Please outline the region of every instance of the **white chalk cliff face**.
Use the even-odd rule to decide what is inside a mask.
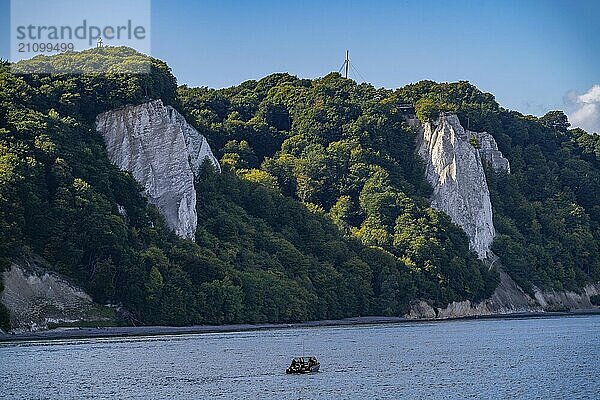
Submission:
[[[489,192],[482,162],[482,156],[495,168],[510,169],[508,162],[500,153],[492,136],[486,133],[478,133],[467,131],[462,127],[456,115],[443,113],[437,121],[423,124],[420,129],[421,133],[418,140],[418,153],[426,163],[426,177],[433,187],[432,206],[448,214],[454,222],[464,230],[470,239],[470,245],[481,260],[487,258],[495,233],[492,218],[492,209]],[[477,137],[481,150],[473,146],[469,140],[472,135]]]
[[[4,289],[0,294],[0,301],[10,312],[12,329],[16,332],[42,330],[47,329],[50,323],[59,323],[102,322],[111,320],[105,308],[93,302],[89,295],[80,288],[73,285],[65,278],[44,268],[45,264],[41,263],[39,258],[26,258],[11,264],[11,267],[0,274],[0,280],[3,281]]]
[[[483,159],[489,163],[494,170],[498,171],[503,170],[510,173],[510,165],[509,160],[505,158],[499,150],[496,142],[492,135],[486,132],[475,132],[467,130],[466,133],[469,138],[474,137],[476,138],[479,145],[479,152]]]
[[[142,187],[150,203],[155,205],[161,212],[170,228],[178,235],[185,238],[194,238],[197,225],[197,215],[196,208],[197,194],[194,187],[194,177],[198,174],[200,166],[206,158],[220,170],[219,164],[214,156],[205,138],[186,122],[184,117],[171,107],[163,105],[162,100],[155,100],[147,103],[106,112],[98,115],[96,119],[96,128],[104,138],[109,157],[114,164],[124,171],[129,171]]]

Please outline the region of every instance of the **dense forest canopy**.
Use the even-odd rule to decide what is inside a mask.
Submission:
[[[52,268],[79,283],[100,303],[122,303],[137,322],[149,324],[183,324],[243,322],[282,322],[373,314],[400,315],[407,311],[411,300],[421,298],[440,306],[456,300],[478,300],[491,295],[499,278],[470,252],[466,235],[446,215],[431,208],[427,199],[432,190],[424,179],[422,162],[415,154],[415,132],[406,124],[400,104],[413,103],[420,119],[436,118],[440,111],[454,111],[469,129],[491,132],[511,164],[511,175],[487,170],[497,231],[493,249],[509,273],[528,291],[535,286],[579,290],[589,280],[600,280],[598,250],[600,211],[600,140],[580,130],[569,130],[565,115],[557,111],[538,119],[500,108],[492,96],[465,82],[446,84],[424,81],[396,90],[379,89],[331,74],[316,80],[299,79],[283,73],[224,89],[178,87],[167,65],[124,48],[101,48],[79,53],[29,60],[53,66],[111,64],[111,73],[15,75],[7,62],[0,65],[0,225],[0,268],[8,267],[11,261],[34,254],[44,257]],[[93,128],[96,114],[129,104],[138,104],[156,98],[179,109],[207,139],[224,167],[221,175],[206,164],[197,182],[199,222],[195,242],[178,238],[166,228],[158,211],[146,202],[131,175],[120,171],[109,162],[101,137]],[[150,74],[131,74],[131,65],[150,64]],[[6,310],[0,309],[0,324],[7,325]],[[127,216],[119,214],[118,205],[125,207]]]
[[[366,84],[358,85],[335,74],[310,82],[277,73],[256,82],[251,81],[234,88],[220,90],[179,88],[180,98],[186,110],[218,149],[224,162],[241,176],[248,174],[273,182],[283,193],[320,209],[348,235],[359,239],[363,244],[383,248],[419,272],[434,265],[437,273],[453,262],[452,271],[467,271],[471,262],[445,221],[427,206],[428,185],[424,182],[420,160],[415,157],[413,134],[403,122],[401,104],[413,103],[421,120],[436,119],[441,111],[455,111],[464,126],[476,131],[487,131],[495,137],[501,151],[511,162],[512,174],[486,170],[492,198],[495,225],[498,233],[493,249],[514,279],[532,293],[534,286],[579,291],[586,281],[600,279],[599,239],[600,175],[598,160],[600,139],[579,129],[570,130],[566,115],[555,110],[538,119],[501,108],[491,94],[482,92],[468,82],[440,83],[424,81],[392,91],[374,88]],[[436,227],[436,238],[444,245],[433,248],[430,233]],[[472,293],[479,291],[458,279],[458,284]],[[473,268],[465,280],[471,282],[478,277]],[[450,278],[439,289],[448,290]]]

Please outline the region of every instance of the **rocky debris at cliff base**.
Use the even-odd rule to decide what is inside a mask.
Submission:
[[[43,330],[53,326],[75,324],[85,324],[100,325],[113,324],[115,319],[115,310],[99,305],[93,301],[88,294],[59,275],[47,270],[42,266],[42,262],[36,259],[30,259],[12,263],[10,268],[2,273],[4,289],[0,295],[0,300],[10,312],[12,328],[14,332]]]
[[[534,296],[537,302],[547,311],[559,311],[579,309],[590,309],[596,307],[592,303],[590,298],[596,295],[600,295],[600,283],[594,284],[587,284],[580,293],[569,291],[560,291],[553,289],[549,289],[541,290],[537,288],[534,288]]]
[[[469,300],[458,302],[453,302],[444,307],[435,307],[425,300],[418,300],[411,303],[409,312],[404,317],[411,319],[447,319],[482,316],[548,312],[582,310],[590,310],[599,308],[591,304],[590,297],[600,293],[600,283],[586,285],[582,293],[578,293],[567,291],[545,290],[536,290],[534,298],[527,294],[503,271],[499,269],[500,281],[493,295],[489,298],[477,303],[473,303]]]

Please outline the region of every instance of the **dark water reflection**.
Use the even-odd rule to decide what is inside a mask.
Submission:
[[[512,320],[481,320],[346,327],[330,327],[235,333],[142,338],[78,340],[0,345],[0,399],[159,399],[228,398],[326,399],[467,398],[554,398],[585,399],[600,398],[600,315],[556,318]],[[315,354],[321,362],[322,373],[304,376],[288,376],[283,373],[292,355]]]

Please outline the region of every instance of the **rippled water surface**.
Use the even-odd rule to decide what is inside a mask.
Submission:
[[[372,399],[421,398],[538,398],[600,399],[600,316],[507,320],[479,320],[344,327],[328,327],[235,333],[116,339],[103,339],[21,343],[0,345],[0,399],[91,399],[112,398],[127,399],[256,398],[299,399],[359,398]],[[291,357],[304,352],[319,357],[322,373],[292,377],[283,373]]]

